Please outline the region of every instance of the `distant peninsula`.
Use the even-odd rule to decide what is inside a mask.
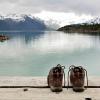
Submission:
[[[67,25],[58,29],[58,31],[62,31],[70,33],[91,33],[100,32],[100,19],[99,18],[95,18],[97,19],[94,19],[90,21],[85,23],[75,24]]]

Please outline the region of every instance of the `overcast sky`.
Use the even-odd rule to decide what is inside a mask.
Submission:
[[[72,13],[79,17],[80,16],[86,15],[89,16],[89,15],[94,16],[99,16],[100,14],[100,0],[0,0],[0,14],[10,14],[14,13],[21,14],[38,14],[40,13],[41,15],[41,12],[43,17],[43,14],[42,12],[44,11],[49,12],[53,12],[54,15],[54,13],[57,14],[56,19],[57,17],[58,16],[64,17],[63,13],[64,14],[65,13],[67,15],[71,13]],[[43,13],[45,14],[44,16],[46,16],[46,13]]]
[[[99,15],[100,13],[100,0],[0,0],[0,12],[3,13],[36,13],[40,12],[44,10],[48,11],[63,12],[74,12],[78,14],[82,14],[83,13],[88,14]]]

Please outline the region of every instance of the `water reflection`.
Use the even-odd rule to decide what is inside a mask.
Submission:
[[[15,56],[15,57],[19,55],[20,56],[24,54],[26,55],[27,53],[29,56],[29,52],[33,54],[34,53],[40,54],[53,53],[70,53],[78,51],[82,51],[88,49],[93,48],[96,44],[93,43],[97,43],[100,41],[94,42],[93,37],[89,36],[80,35],[76,34],[67,34],[60,32],[41,32],[40,34],[35,32],[36,33],[5,33],[12,38],[9,39],[11,40],[4,42],[6,43],[1,43],[1,46],[0,55],[9,57],[9,55],[11,56]],[[2,52],[7,51],[4,53]]]
[[[81,65],[85,66],[88,71],[89,69],[89,74],[94,75],[100,75],[99,70],[100,72],[100,66],[99,68],[100,62],[99,63],[100,54],[100,40],[99,36],[94,36],[78,34],[68,34],[61,32],[51,31],[47,31],[43,32],[14,32],[8,33],[10,32],[3,33],[10,37],[10,40],[0,43],[0,65],[1,63],[0,70],[0,75],[11,75],[15,76],[22,75],[26,76],[24,75],[30,76],[28,75],[40,76],[47,75],[49,68],[59,63],[64,64],[62,65],[67,65],[67,67],[72,64]]]
[[[77,50],[81,50],[88,49],[92,47],[93,47],[93,43],[92,38],[89,38],[92,36],[87,36],[75,34],[65,34],[61,32],[57,33],[59,32],[54,32],[52,33],[46,34],[48,33],[46,33],[35,40],[34,41],[30,41],[32,42],[31,45],[31,46],[37,50],[44,51],[45,53],[48,52],[57,52],[55,53],[60,52],[69,52],[67,53]]]
[[[13,45],[16,46],[23,48],[23,46],[30,49],[30,48],[37,51],[37,50],[40,51],[41,51],[40,54],[42,51],[49,52],[59,52],[57,51],[61,52],[64,51],[69,52],[81,49],[83,50],[84,49],[88,49],[92,47],[93,47],[94,43],[92,36],[83,35],[73,34],[66,34],[62,32],[37,32],[29,33],[25,32],[27,33],[5,33],[11,37],[11,40],[8,42],[4,44],[7,44],[9,46]]]

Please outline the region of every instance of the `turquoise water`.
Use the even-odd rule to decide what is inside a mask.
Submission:
[[[10,37],[10,39],[9,40],[4,42],[0,42],[0,75],[3,76],[46,76],[48,73],[51,67],[55,66],[59,63],[66,66],[66,73],[67,75],[68,67],[73,64],[76,65],[81,65],[86,69],[87,69],[89,75],[95,76],[96,75],[100,75],[100,36],[86,35],[74,33],[75,34],[69,34],[61,32],[51,31],[46,31],[42,32],[43,31],[39,32],[1,32],[0,34],[2,34],[2,33]]]

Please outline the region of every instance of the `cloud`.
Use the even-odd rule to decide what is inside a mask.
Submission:
[[[34,16],[39,18],[43,20],[45,19],[45,21],[49,21],[52,22],[53,20],[54,23],[58,23],[61,27],[67,25],[71,24],[82,23],[87,21],[93,18],[93,16],[82,14],[83,15],[78,15],[74,13],[69,13],[59,12],[61,13],[57,12],[43,11],[40,13],[34,14]]]
[[[87,14],[96,15],[100,15],[100,5],[99,7],[100,1],[98,0],[0,0],[0,12],[3,13],[17,13],[15,12],[20,13],[33,13],[40,12],[44,10],[48,11],[63,12],[74,12],[80,14],[84,14],[82,13]]]

